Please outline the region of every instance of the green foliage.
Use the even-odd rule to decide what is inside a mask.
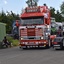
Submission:
[[[8,12],[8,10],[6,14],[2,9],[2,12],[0,14],[0,22],[6,23],[6,33],[11,33],[13,20],[19,20],[19,14],[16,14],[11,11],[12,12]]]
[[[6,23],[6,33],[9,33],[7,34],[11,33],[13,20],[19,20],[19,14],[16,14],[11,11],[12,12],[8,12],[7,10],[6,14],[2,9],[2,12],[0,12],[0,22]],[[61,16],[61,13],[63,13],[64,15],[64,2],[63,2],[60,8],[61,10],[61,12],[57,11],[54,9],[56,8],[50,7],[50,11],[51,17],[54,17],[55,18],[57,22],[61,22],[64,21],[64,17]],[[36,3],[35,3],[36,5],[38,4]],[[28,1],[27,0],[27,2],[28,2]],[[55,14],[55,12],[56,12],[56,13]]]
[[[64,14],[64,2],[63,2],[60,8],[61,8],[61,13]]]
[[[11,42],[12,42],[13,38],[14,37],[7,36],[8,41]]]
[[[61,16],[61,13],[58,10],[56,11],[55,8],[52,7],[50,7],[50,13],[51,13],[51,17],[54,17],[56,19],[56,22],[61,22],[64,21],[64,18]],[[56,13],[55,13],[56,12]]]
[[[62,22],[62,17],[59,11],[57,10],[56,14],[55,15],[56,21],[58,22]]]
[[[7,36],[8,41],[11,42],[13,46],[18,46],[19,44],[19,40],[15,39],[12,38],[14,37]]]
[[[50,11],[51,17],[55,17],[55,9],[52,7],[50,7]]]
[[[62,4],[60,8],[61,12],[61,13],[63,16],[62,15],[62,20],[64,23],[64,2],[62,2]]]
[[[12,45],[14,46],[18,46],[19,45],[19,41],[17,40],[12,40]]]

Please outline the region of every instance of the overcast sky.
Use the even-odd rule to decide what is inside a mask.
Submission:
[[[27,6],[25,2],[28,0],[0,0],[0,11],[2,11],[2,8],[5,12],[8,11],[10,12],[11,10],[16,13],[20,13],[19,14],[21,13],[21,9],[26,7]],[[64,0],[39,0],[38,5],[42,5],[41,6],[45,3],[46,3],[48,7],[53,7],[57,10],[60,10],[60,6]]]

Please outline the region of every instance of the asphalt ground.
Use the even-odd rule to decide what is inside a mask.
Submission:
[[[26,49],[28,50],[19,49],[19,47],[12,47],[14,48],[0,49],[0,64],[64,64],[64,50],[54,50],[53,48],[47,49]]]

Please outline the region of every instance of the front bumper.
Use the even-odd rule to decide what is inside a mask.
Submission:
[[[60,45],[52,45],[55,47],[60,47]]]
[[[20,40],[20,42],[47,42],[47,40]]]
[[[20,40],[20,45],[23,46],[44,46],[48,45],[48,41],[46,40]]]
[[[61,49],[61,46],[59,45],[53,45],[53,48],[56,49]]]

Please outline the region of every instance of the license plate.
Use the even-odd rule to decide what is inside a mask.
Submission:
[[[34,44],[34,42],[30,42],[29,44]]]
[[[29,42],[29,45],[35,45],[35,43],[33,42]]]

